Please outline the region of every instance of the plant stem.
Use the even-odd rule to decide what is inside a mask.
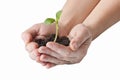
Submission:
[[[56,42],[58,35],[59,30],[58,21],[56,21],[56,32],[54,40],[54,42]]]

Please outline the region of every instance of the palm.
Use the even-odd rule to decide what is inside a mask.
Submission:
[[[23,32],[22,37],[22,38],[24,41],[26,45],[26,49],[29,53],[30,57],[34,60],[35,60],[40,63],[45,64],[47,64],[41,61],[39,61],[39,57],[41,54],[37,51],[38,47],[38,43],[37,45],[34,41],[36,39],[44,38],[49,35],[55,33],[55,24],[54,23],[50,25],[46,25],[42,23],[38,24],[35,25]],[[51,66],[53,65],[55,64],[51,64]]]

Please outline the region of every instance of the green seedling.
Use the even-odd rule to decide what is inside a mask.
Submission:
[[[60,18],[62,11],[61,10],[57,12],[56,15],[56,19],[52,18],[47,18],[44,22],[44,23],[49,25],[50,24],[54,23],[55,21],[56,27],[56,32],[54,40],[54,42],[56,42],[59,31],[59,27],[58,22]]]

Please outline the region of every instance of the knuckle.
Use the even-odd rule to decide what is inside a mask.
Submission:
[[[32,48],[36,48],[36,44],[33,42],[31,42],[29,46]]]
[[[48,56],[46,55],[45,54],[42,58],[42,60],[48,59]]]
[[[26,51],[31,52],[31,50],[30,50],[28,45],[25,46]]]
[[[37,61],[39,64],[40,60],[38,56],[36,59],[36,63]]]
[[[33,49],[33,55],[36,56],[39,54],[36,48],[34,51]]]
[[[33,50],[37,48],[37,45],[31,42],[32,43],[27,44],[25,47],[28,52],[32,52]]]

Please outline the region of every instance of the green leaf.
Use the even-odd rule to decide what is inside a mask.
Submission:
[[[61,10],[57,12],[56,15],[56,20],[57,22],[60,18],[62,11]]]
[[[46,24],[51,24],[55,22],[55,19],[53,18],[48,18],[43,22]]]

